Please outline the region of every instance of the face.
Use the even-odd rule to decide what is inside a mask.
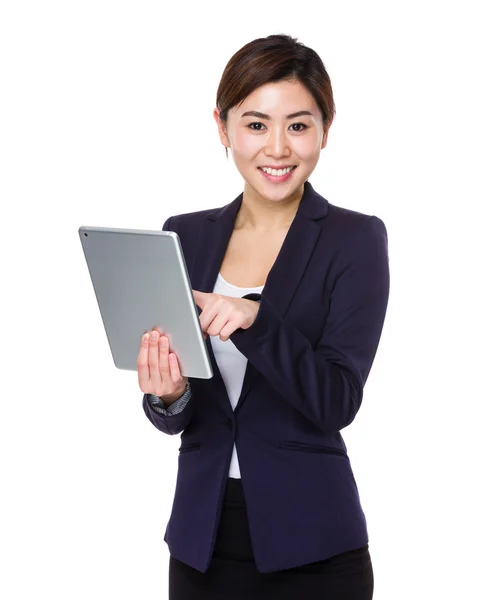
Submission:
[[[214,116],[218,126],[221,142],[231,150],[236,167],[245,181],[245,195],[268,202],[284,202],[302,196],[304,183],[313,171],[318,161],[321,149],[326,146],[328,131],[324,132],[322,115],[313,97],[299,81],[292,80],[266,84],[258,88],[243,101],[241,105],[230,109],[226,125],[219,119],[219,111],[215,109]]]

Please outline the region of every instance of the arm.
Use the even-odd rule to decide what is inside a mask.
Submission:
[[[173,402],[170,406],[166,407],[159,397],[148,394],[144,394],[143,399],[143,408],[148,418],[156,428],[165,433],[171,435],[180,433],[188,424],[192,416],[193,410],[193,403],[191,402],[192,394],[189,380],[186,391],[180,398]]]
[[[364,386],[373,362],[381,335],[389,296],[389,273],[386,225],[375,216],[369,218],[360,238],[353,241],[352,252],[336,279],[330,302],[330,309],[323,333],[315,349],[301,332],[281,318],[263,293],[258,314],[252,326],[245,330],[240,329],[231,334],[231,340],[282,397],[291,404],[309,420],[325,432],[338,432],[353,421],[361,404]]]
[[[188,381],[185,393],[176,400],[167,406],[165,402],[159,397],[152,394],[147,394],[149,403],[152,408],[157,412],[164,415],[169,416],[173,415],[178,414],[184,409],[187,403],[190,399],[192,395],[189,382]]]

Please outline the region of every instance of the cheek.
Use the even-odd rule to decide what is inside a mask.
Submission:
[[[249,134],[244,129],[240,129],[235,131],[231,139],[232,150],[235,156],[250,157],[256,152],[258,152],[261,148],[262,143],[258,136]]]
[[[320,152],[320,144],[317,136],[307,137],[304,136],[300,138],[295,138],[293,146],[295,152],[302,160],[311,162],[318,159]]]

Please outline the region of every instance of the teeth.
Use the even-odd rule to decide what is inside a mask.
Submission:
[[[273,176],[281,176],[286,174],[290,172],[294,167],[289,167],[284,169],[280,169],[276,170],[277,169],[271,169],[266,167],[262,167],[261,169],[268,174],[270,174]]]

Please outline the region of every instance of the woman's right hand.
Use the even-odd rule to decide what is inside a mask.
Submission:
[[[140,388],[143,393],[158,396],[167,404],[174,402],[186,392],[187,377],[183,377],[180,372],[179,363],[176,354],[170,352],[168,339],[158,327],[145,333],[142,337],[137,363],[138,379]]]

